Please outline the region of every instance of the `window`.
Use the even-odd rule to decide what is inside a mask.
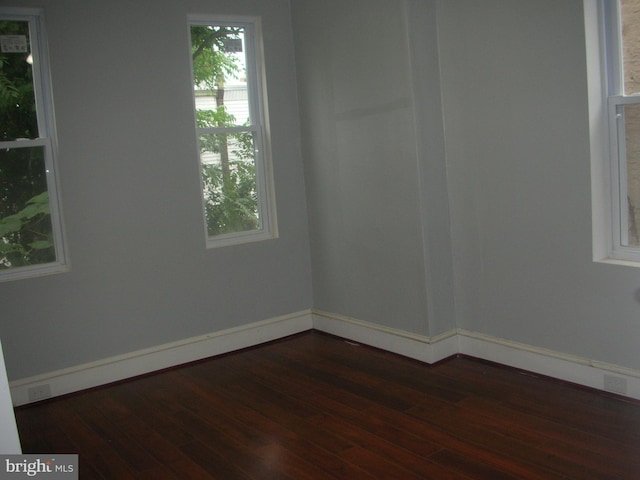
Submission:
[[[56,145],[54,136],[49,76],[41,12],[36,10],[16,9],[0,9],[0,280],[7,280],[51,273],[64,270],[65,262],[59,204],[55,173],[55,159]]]
[[[258,19],[246,18],[189,17],[195,121],[199,151],[204,213],[208,246],[218,246],[272,238],[275,234],[275,215],[272,183],[270,174],[264,74],[260,45],[260,25]]]
[[[606,103],[604,107],[608,132],[608,151],[604,155],[609,158],[607,177],[607,194],[603,198],[603,203],[609,203],[608,211],[603,213],[605,220],[598,226],[607,225],[609,232],[605,257],[616,260],[631,261],[640,261],[640,0],[603,0],[599,6],[600,28],[602,41],[600,47],[602,76],[600,80]]]

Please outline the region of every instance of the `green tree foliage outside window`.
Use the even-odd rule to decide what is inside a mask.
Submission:
[[[253,140],[253,133],[248,129],[236,128],[249,125],[250,120],[240,122],[229,111],[225,98],[228,80],[241,78],[244,72],[241,57],[229,49],[230,42],[241,45],[244,31],[242,27],[211,25],[191,25],[191,37],[194,87],[196,92],[215,99],[215,107],[207,109],[200,108],[196,109],[196,123],[199,134],[203,188],[207,229],[209,236],[256,230],[260,228]],[[207,156],[212,158],[208,161],[203,160]]]
[[[56,258],[52,230],[43,146],[20,146],[19,142],[11,147],[0,149],[0,269],[5,269],[53,262]],[[25,38],[27,51],[3,51],[0,55],[0,142],[11,142],[24,139],[33,139],[39,137],[32,64],[29,52],[29,25],[27,21],[0,20],[0,36]]]

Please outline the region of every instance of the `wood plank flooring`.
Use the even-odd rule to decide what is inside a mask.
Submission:
[[[400,480],[423,479],[640,479],[640,403],[631,402],[468,358],[453,358],[431,366],[317,332],[308,332],[287,339],[143,377],[16,409],[17,420],[24,453],[79,453],[81,479],[255,479],[387,479]]]

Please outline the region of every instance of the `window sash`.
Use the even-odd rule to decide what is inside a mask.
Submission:
[[[56,170],[56,157],[57,147],[54,124],[48,59],[42,10],[26,8],[0,8],[0,19],[10,21],[19,21],[28,22],[31,52],[33,59],[32,67],[34,94],[38,132],[38,138],[6,141],[0,141],[0,149],[14,149],[42,147],[44,151],[44,163],[46,183],[49,200],[50,217],[55,256],[55,260],[51,262],[5,269],[0,270],[0,282],[56,273],[68,270],[66,252],[63,233],[61,208]]]
[[[278,236],[275,217],[275,200],[270,164],[270,151],[268,143],[268,131],[266,111],[266,94],[264,86],[264,65],[259,42],[261,38],[260,22],[258,18],[250,17],[238,17],[189,15],[188,20],[188,28],[195,26],[204,26],[241,27],[244,31],[249,117],[249,124],[226,127],[213,127],[201,128],[196,126],[196,136],[198,143],[202,135],[213,134],[252,133],[254,141],[254,161],[259,225],[257,229],[215,235],[211,236],[208,231],[204,192],[202,192],[203,208],[203,220],[207,248],[216,247],[269,239]],[[191,63],[192,86],[194,71]],[[202,176],[201,160],[198,155],[200,170]],[[195,117],[195,95],[194,91],[194,119]],[[191,53],[191,39],[189,45]]]
[[[612,249],[611,256],[614,258],[640,261],[640,246],[629,245],[628,235],[629,229],[629,223],[627,158],[626,126],[625,122],[624,107],[632,105],[640,105],[640,96],[624,96],[618,95],[609,97],[608,102],[608,110],[610,133],[611,181],[612,211],[613,226],[612,231]]]

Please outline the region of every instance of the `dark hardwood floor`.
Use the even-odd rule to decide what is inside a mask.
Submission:
[[[325,479],[545,479],[640,479],[640,404],[468,358],[453,358],[432,366],[316,332],[309,332],[283,340],[128,381],[16,409],[17,420],[24,453],[79,453],[81,479]]]

